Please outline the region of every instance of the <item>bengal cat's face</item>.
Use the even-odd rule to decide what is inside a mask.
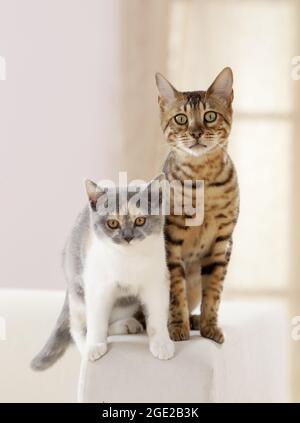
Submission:
[[[218,146],[225,148],[227,145],[227,140],[231,129],[233,92],[232,87],[233,80],[232,76],[232,72],[230,68],[225,68],[218,76],[210,87],[205,91],[179,92],[160,74],[155,75],[160,95],[159,100],[161,112],[161,124],[168,143],[173,147],[194,156],[199,156]]]

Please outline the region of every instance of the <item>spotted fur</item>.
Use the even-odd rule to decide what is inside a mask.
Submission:
[[[239,190],[236,172],[232,161],[227,151],[227,147],[232,121],[233,80],[231,68],[225,68],[206,91],[179,92],[160,74],[155,75],[160,95],[159,98],[161,125],[171,150],[163,168],[169,181],[178,180],[182,182],[187,179],[196,180],[204,180],[205,193],[204,204],[204,222],[199,226],[186,226],[186,216],[179,216],[172,213],[166,219],[165,232],[168,263],[171,277],[169,328],[171,338],[178,341],[188,339],[190,329],[200,329],[202,335],[219,343],[224,342],[224,336],[218,325],[218,312],[224,280],[230,258],[232,246],[232,234],[239,214]],[[216,113],[216,120],[212,122],[204,121],[206,112]],[[188,121],[184,124],[178,124],[174,118],[179,114],[184,114]],[[201,301],[200,315],[190,315]],[[171,203],[174,199],[175,193],[171,198]],[[213,113],[207,117],[215,117]]]

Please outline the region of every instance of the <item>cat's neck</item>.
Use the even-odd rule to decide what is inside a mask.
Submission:
[[[175,157],[175,161],[182,170],[186,169],[186,174],[192,177],[190,179],[201,179],[209,182],[214,180],[223,168],[225,163],[230,159],[229,155],[226,148],[222,148],[218,146],[206,153],[198,156],[194,156],[188,153],[182,152],[183,151],[174,150]]]

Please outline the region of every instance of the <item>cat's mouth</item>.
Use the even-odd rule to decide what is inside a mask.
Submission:
[[[207,153],[210,149],[211,147],[207,144],[199,140],[197,140],[190,146],[185,149],[185,151],[194,156],[200,156]]]
[[[208,146],[208,145],[202,142],[197,141],[189,148],[191,149],[195,149],[193,148],[200,147],[207,148]]]
[[[184,150],[187,153],[195,156],[199,156],[204,154],[210,150],[210,146],[204,142],[200,140],[190,140],[191,142],[191,144],[189,145],[181,143],[180,148]]]

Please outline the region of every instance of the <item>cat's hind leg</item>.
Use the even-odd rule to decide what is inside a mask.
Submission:
[[[108,329],[108,333],[111,337],[111,335],[132,334],[135,334],[143,332],[143,327],[141,323],[133,317],[129,317],[129,318],[118,320],[110,324]]]
[[[78,296],[73,294],[69,294],[69,299],[70,321],[70,332],[73,339],[81,355],[83,355],[85,351],[86,335],[86,319],[85,306],[83,300]]]
[[[145,318],[141,308],[136,300],[132,300],[130,301],[127,299],[129,305],[125,306],[120,306],[120,300],[119,302],[119,306],[115,306],[112,311],[110,319],[108,331],[108,335],[134,334],[141,333],[145,328]],[[122,301],[126,302],[126,299]]]
[[[199,331],[200,329],[200,315],[198,314],[193,314],[191,315],[190,316],[190,326],[191,330],[195,330]]]

